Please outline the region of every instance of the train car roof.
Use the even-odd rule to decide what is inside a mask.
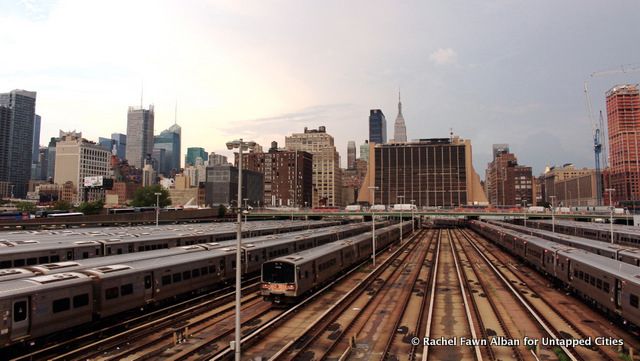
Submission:
[[[488,222],[500,226],[504,225],[526,231],[542,234],[578,244],[599,249],[603,251],[622,251],[630,248],[623,246],[616,244],[612,244],[576,236],[570,235],[533,228],[516,225],[511,223],[496,221]]]
[[[91,283],[90,278],[86,275],[74,272],[40,276],[39,276],[3,282],[0,291],[0,298],[19,296],[21,294],[37,291],[38,292],[43,292],[49,289],[61,287],[61,285],[68,286],[77,286]]]
[[[363,240],[370,239],[371,237],[371,232],[368,232],[342,240],[331,242],[314,248],[288,255],[280,257],[270,260],[264,263],[278,262],[294,264],[295,265],[301,265],[319,258],[333,252],[341,249],[349,245],[354,245]]]
[[[555,223],[567,226],[577,227],[586,229],[599,230],[603,230],[610,231],[610,224],[587,222],[582,222],[567,220],[556,220]],[[640,227],[624,225],[620,225],[614,224],[614,233],[627,234],[629,235],[640,236]],[[530,222],[536,223],[537,222],[542,223],[551,224],[551,220],[538,220]]]
[[[640,268],[623,262],[598,255],[583,250],[575,249],[558,252],[559,255],[568,257],[589,266],[595,267],[618,278],[625,279],[636,284],[640,283]]]

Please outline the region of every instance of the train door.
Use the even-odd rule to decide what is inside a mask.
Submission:
[[[618,309],[618,311],[621,307],[622,298],[621,293],[621,283],[619,279],[615,279],[615,287],[614,291],[615,305],[616,309]]]
[[[571,260],[569,259],[567,259],[567,282],[571,282],[571,274],[572,276],[571,269]]]
[[[67,260],[74,260],[74,254],[73,250],[69,250],[68,252],[67,250]]]
[[[29,300],[27,296],[22,298],[14,299],[12,305],[12,317],[11,338],[14,340],[20,338],[29,334]]]
[[[145,302],[154,298],[153,275],[154,274],[150,273],[144,276],[144,296]]]

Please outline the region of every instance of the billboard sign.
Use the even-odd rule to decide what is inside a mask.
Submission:
[[[103,183],[103,176],[93,176],[89,177],[84,177],[84,187],[102,187]]]

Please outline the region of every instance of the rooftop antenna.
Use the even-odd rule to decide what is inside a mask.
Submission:
[[[141,101],[140,105],[141,104],[140,108],[143,109],[143,99],[144,85],[144,81],[142,78],[141,83]]]
[[[454,129],[450,128],[450,141],[454,140],[453,139],[453,133],[454,135],[453,131],[453,130]]]

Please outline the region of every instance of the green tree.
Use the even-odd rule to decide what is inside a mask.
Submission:
[[[93,202],[84,202],[79,205],[76,209],[78,212],[81,212],[85,214],[85,215],[98,214],[102,211],[104,207],[104,203],[101,199],[97,201]]]
[[[55,202],[53,206],[53,209],[58,210],[69,210],[73,207],[72,206],[68,201],[63,200],[59,200]]]
[[[137,207],[156,206],[156,197],[155,193],[160,193],[159,199],[159,203],[160,207],[165,207],[171,204],[171,200],[169,197],[169,192],[165,189],[158,185],[151,185],[153,186],[144,187],[137,190],[134,195],[134,198],[131,204],[132,206]]]
[[[21,212],[28,212],[32,213],[35,212],[36,208],[36,206],[34,203],[28,202],[18,202],[16,205],[17,210]]]
[[[225,215],[227,211],[226,207],[224,205],[220,204],[218,208],[218,218],[224,218]]]

